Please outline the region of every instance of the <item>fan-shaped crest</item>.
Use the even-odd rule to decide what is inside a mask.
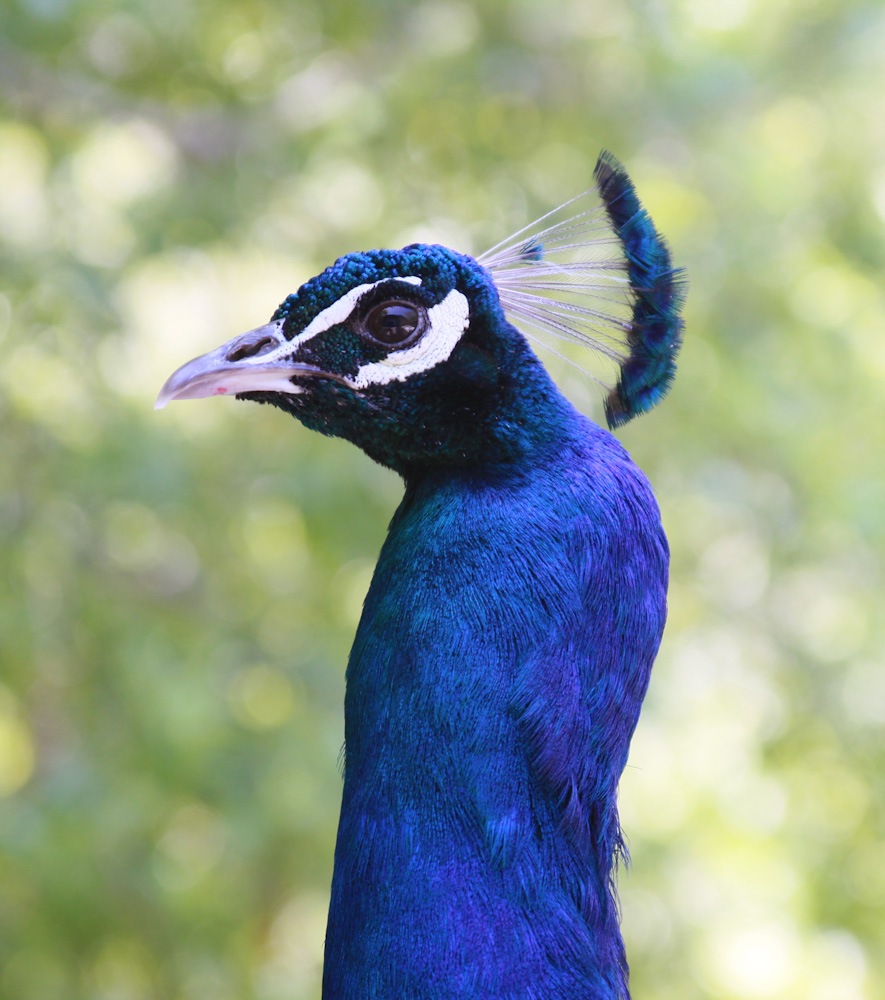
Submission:
[[[684,292],[682,272],[672,266],[669,250],[638,198],[629,176],[614,155],[603,151],[594,170],[596,186],[539,219],[477,258],[491,272],[508,318],[526,335],[551,349],[547,334],[584,345],[608,360],[615,384],[599,379],[609,390],[604,404],[609,427],[616,427],[655,405],[664,396],[675,373],[675,359],[681,340],[682,323],[679,314]]]

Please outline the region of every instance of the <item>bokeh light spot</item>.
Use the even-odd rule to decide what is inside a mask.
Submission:
[[[231,681],[228,691],[229,702],[236,718],[245,725],[256,730],[273,729],[286,723],[292,716],[295,704],[295,695],[292,684],[286,676],[279,671],[264,665],[256,665],[239,672]]]
[[[20,790],[28,781],[33,774],[35,762],[35,751],[30,731],[19,711],[16,700],[11,692],[0,684],[0,797],[11,795]]]

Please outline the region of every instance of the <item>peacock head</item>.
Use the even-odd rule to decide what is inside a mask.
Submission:
[[[157,408],[172,400],[230,394],[283,408],[312,429],[351,440],[376,460],[402,472],[428,465],[463,465],[504,460],[537,442],[539,435],[555,433],[549,409],[561,401],[522,334],[543,343],[544,334],[576,341],[609,362],[615,377],[606,399],[606,418],[614,428],[661,400],[673,377],[682,324],[680,273],[672,267],[668,248],[640,203],[629,177],[615,158],[603,153],[596,166],[596,188],[563,207],[568,217],[551,223],[553,212],[476,259],[437,245],[415,244],[400,250],[375,250],[346,255],[284,300],[269,322],[178,368],[160,391]]]
[[[229,395],[271,404],[290,412],[309,428],[353,441],[377,460],[400,471],[426,463],[459,464],[480,460],[482,450],[506,450],[506,442],[494,430],[520,373],[535,360],[524,341],[505,320],[492,278],[474,259],[440,246],[415,244],[398,251],[378,250],[348,254],[286,298],[266,325],[239,336],[182,366],[168,379],[157,400],[158,409],[172,400]]]

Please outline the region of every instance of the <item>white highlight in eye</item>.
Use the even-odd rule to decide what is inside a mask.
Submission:
[[[405,350],[393,352],[380,361],[361,366],[359,370],[350,383],[356,389],[363,389],[373,385],[381,385],[396,381],[404,381],[414,375],[428,370],[448,359],[461,337],[469,322],[469,306],[467,298],[460,291],[452,290],[443,301],[428,309],[428,329],[419,341]]]

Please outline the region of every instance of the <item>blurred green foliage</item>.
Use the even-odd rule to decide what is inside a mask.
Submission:
[[[885,995],[885,674],[883,225],[885,214],[885,10],[879,0],[423,0],[297,0],[281,5],[262,0],[8,0],[0,10],[0,992],[1,1000],[269,1000],[316,997],[339,792],[343,668],[362,597],[400,485],[347,444],[313,437],[281,413],[220,399],[150,410],[161,381],[182,361],[266,320],[280,299],[342,252],[427,238],[477,252],[587,186],[600,146],[619,154],[692,281],[680,375],[666,404],[621,434],[657,488],[674,554],[671,621],[622,787],[622,807],[635,867],[620,878],[636,1000],[748,999],[871,1000]],[[595,392],[564,372],[566,387],[598,417]]]

